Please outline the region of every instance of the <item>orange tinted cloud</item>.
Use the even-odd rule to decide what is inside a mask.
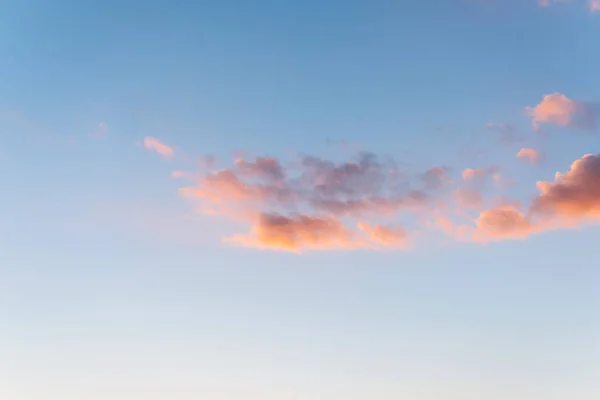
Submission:
[[[359,229],[367,233],[372,241],[381,246],[395,248],[404,248],[407,244],[408,236],[406,230],[400,226],[394,228],[381,225],[372,225],[362,222],[358,224]]]
[[[249,247],[299,252],[317,249],[321,250],[354,249],[365,247],[366,243],[356,239],[354,233],[348,229],[338,220],[328,217],[315,217],[301,214],[290,216],[270,213],[264,213],[260,215],[258,223],[248,235],[235,235],[224,240]]]
[[[521,148],[519,152],[517,154],[517,158],[523,160],[536,164],[540,162],[543,158],[543,154],[538,150],[530,148]]]
[[[260,184],[250,184],[243,181],[231,170],[225,169],[216,171],[206,174],[204,178],[197,187],[190,187],[181,189],[180,192],[184,197],[191,197],[202,198],[215,203],[253,203],[284,202],[288,200],[292,194],[285,190],[272,186]]]
[[[155,151],[161,155],[167,158],[173,157],[175,153],[173,149],[165,144],[162,143],[156,139],[151,137],[146,137],[144,140],[144,145],[147,149]]]
[[[551,124],[566,127],[572,127],[582,129],[591,130],[596,129],[597,107],[589,103],[572,100],[560,93],[552,93],[544,96],[541,102],[535,106],[531,107],[526,107],[526,112],[532,119],[532,124],[535,129],[539,129],[541,124]]]
[[[475,223],[477,228],[474,234],[474,238],[481,241],[509,239],[521,239],[525,238],[535,231],[535,227],[531,222],[529,218],[518,210],[511,207],[500,207],[489,210],[483,211]]]
[[[572,163],[569,171],[563,174],[557,173],[553,182],[542,181],[537,184],[540,194],[535,199],[531,208],[532,212],[553,215],[569,219],[600,219],[600,154],[597,155],[586,155]]]

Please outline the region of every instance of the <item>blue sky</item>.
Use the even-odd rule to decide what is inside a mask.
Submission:
[[[533,0],[395,2],[319,1],[122,2],[10,0],[0,2],[0,179],[4,187],[0,227],[0,398],[19,400],[120,399],[445,399],[597,399],[600,393],[599,271],[595,263],[598,238],[597,168],[590,158],[564,180],[554,177],[586,154],[600,154],[600,142],[594,129],[582,129],[574,121],[597,120],[600,14],[590,12],[584,0],[541,7]],[[376,171],[391,180],[385,160],[392,159],[416,190],[424,190],[428,200],[398,217],[330,214],[310,203],[320,192],[316,185],[298,190],[299,157],[310,155],[335,163],[354,162],[364,150],[377,155]],[[187,182],[169,177],[174,170],[200,174],[197,157],[216,156],[216,168],[234,172],[252,188],[266,175],[244,176],[233,154],[253,163],[258,155],[278,161],[290,180],[261,183],[267,188],[282,187],[309,202],[300,205],[226,196],[199,178]],[[265,214],[282,213],[293,230],[298,210],[352,231],[339,248],[330,248],[329,233],[293,243],[295,252],[282,251],[271,240],[282,232],[265,223]],[[177,191],[186,186],[213,192],[241,213],[202,214],[207,198],[184,199]],[[420,219],[432,217],[434,211],[447,215],[456,229],[464,212],[469,215],[468,240],[434,230]],[[486,200],[476,208],[463,209],[451,200],[459,188],[471,188]],[[437,189],[421,188],[420,174],[439,165],[447,168]],[[480,184],[461,180],[466,168],[502,171],[495,183],[490,172]],[[523,140],[503,143],[488,125],[507,126]],[[515,157],[521,147],[544,153],[543,161],[533,164]],[[174,150],[171,158],[143,146],[150,137]],[[365,196],[370,179],[360,175],[349,180],[351,189]],[[501,211],[525,225],[505,227],[490,217]],[[492,204],[499,195],[520,202],[522,207]],[[221,239],[241,234],[248,248]],[[550,192],[541,194],[535,182],[550,181]],[[370,241],[367,250],[353,240],[355,235]],[[366,222],[373,231],[354,229],[355,222]],[[312,224],[293,232],[305,239]],[[345,200],[337,191],[328,200]],[[256,162],[254,173],[267,173]],[[538,215],[534,203],[547,213]],[[386,185],[385,196],[396,189]]]

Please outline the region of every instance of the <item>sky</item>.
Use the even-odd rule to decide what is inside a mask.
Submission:
[[[600,395],[600,271],[597,264],[600,233],[600,93],[600,4],[593,0],[269,1],[145,1],[5,0],[0,2],[0,241],[0,398],[14,400],[136,399],[385,400],[597,400]]]

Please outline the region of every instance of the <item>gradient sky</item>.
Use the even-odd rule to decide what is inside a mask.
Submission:
[[[380,400],[597,400],[600,396],[600,271],[598,261],[600,206],[600,137],[597,132],[600,91],[600,15],[587,0],[537,2],[533,0],[338,1],[294,0],[149,1],[0,0],[0,179],[3,189],[0,214],[0,398],[10,400],[145,399]],[[347,207],[349,200],[374,208],[368,212],[334,211],[316,205],[316,198]],[[482,201],[455,201],[462,189]],[[461,177],[466,169],[481,169],[476,181]],[[375,198],[393,207],[391,213],[373,206]],[[272,197],[274,191],[291,196],[282,202]],[[372,173],[385,181],[375,190]],[[359,166],[360,156],[368,165],[368,175]]]

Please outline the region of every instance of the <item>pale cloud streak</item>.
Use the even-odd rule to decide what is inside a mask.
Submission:
[[[144,140],[144,146],[145,148],[156,152],[166,158],[171,158],[176,154],[173,148],[167,145],[152,137],[146,137]]]
[[[569,3],[572,1],[570,0],[538,0],[538,5],[541,7],[547,7],[551,5],[551,4],[564,3]]]
[[[548,7],[554,4],[568,4],[573,3],[573,0],[537,0],[539,7]],[[579,0],[575,2],[581,1],[582,3],[587,1],[588,9],[592,13],[600,11],[600,0]]]
[[[361,230],[367,233],[372,241],[380,245],[384,248],[403,248],[407,246],[408,240],[408,232],[401,226],[392,227],[381,225],[371,225],[363,222],[359,222],[358,227]]]
[[[543,153],[540,151],[535,149],[529,148],[521,148],[517,154],[516,158],[523,160],[524,160],[533,164],[536,164],[541,162],[543,158]]]

